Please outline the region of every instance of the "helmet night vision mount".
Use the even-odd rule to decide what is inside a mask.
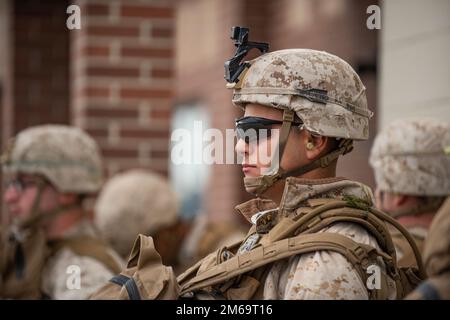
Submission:
[[[251,65],[247,62],[241,63],[242,59],[246,56],[249,51],[254,48],[258,49],[262,53],[266,53],[269,49],[269,44],[261,42],[252,42],[248,41],[249,33],[249,29],[244,27],[234,26],[231,31],[231,39],[234,40],[237,49],[234,56],[229,60],[226,61],[224,65],[225,69],[225,75],[224,77],[227,82],[233,84],[238,82],[239,77],[244,70]]]

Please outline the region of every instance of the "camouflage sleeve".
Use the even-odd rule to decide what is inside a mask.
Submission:
[[[300,300],[307,299],[368,299],[368,290],[357,272],[349,261],[342,255],[338,253],[329,251],[317,251],[313,253],[301,255],[293,257],[286,261],[275,264],[270,271],[265,283],[264,296],[268,299],[296,299]],[[351,238],[355,241],[378,247],[375,239],[370,236],[366,230],[357,225],[349,223],[339,223],[321,231],[323,232],[332,232],[341,234]],[[389,297],[394,297],[396,292],[389,292]]]
[[[108,268],[98,261],[90,257],[82,256],[78,256],[69,249],[63,249],[50,259],[46,265],[43,274],[42,289],[51,299],[64,300],[78,300],[85,299],[102,286],[106,284],[114,275]]]

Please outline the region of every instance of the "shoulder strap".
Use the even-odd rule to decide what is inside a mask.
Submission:
[[[215,264],[219,264],[223,261],[222,257],[222,253],[228,251],[232,252],[236,252],[242,241],[238,241],[233,244],[232,245],[221,248],[213,252],[200,260],[177,277],[177,282],[180,283],[184,281],[188,278],[195,276],[198,272],[200,268],[205,261],[210,259],[214,259]],[[254,225],[251,230],[255,230]]]
[[[408,243],[414,255],[415,261],[419,271],[419,275],[424,279],[426,276],[420,252],[415,242],[412,237],[405,228],[394,219],[385,213],[375,208],[357,197],[345,196],[343,200],[328,201],[296,219],[284,218],[288,221],[278,223],[270,232],[269,237],[265,241],[272,242],[301,233],[310,233],[315,232],[333,223],[340,221],[344,221],[355,222],[361,224],[376,237],[382,250],[394,258],[395,267],[397,268],[395,248],[390,234],[385,224],[388,223],[398,230]]]
[[[132,277],[128,277],[122,274],[119,274],[108,280],[112,283],[116,284],[120,286],[124,286],[128,294],[130,300],[141,300],[141,296],[140,295],[139,290],[135,281]]]
[[[119,273],[121,269],[120,265],[108,251],[110,250],[108,246],[101,240],[97,238],[89,236],[81,236],[77,237],[59,240],[50,242],[49,245],[53,254],[63,248],[68,248],[78,255],[82,256],[86,256],[97,260],[103,264],[114,273]]]
[[[396,248],[398,248],[401,252],[403,254],[401,258],[398,259],[398,265],[402,267],[409,267],[415,265],[415,259],[414,254],[408,242],[402,235],[398,230],[393,230],[392,233],[393,242]],[[420,252],[422,253],[424,243],[424,239],[419,237],[412,234],[412,236]]]
[[[300,235],[293,238],[285,239],[257,247],[252,250],[233,257],[204,271],[204,272],[180,284],[181,286],[181,294],[183,294],[222,283],[230,279],[279,260],[287,258],[295,255],[307,253],[320,250],[329,250],[337,252],[345,256],[355,268],[362,280],[367,281],[368,276],[367,272],[367,267],[376,262],[377,256],[381,256],[388,261],[392,258],[372,247],[358,243],[345,236],[333,233],[316,233],[314,234]]]
[[[210,263],[204,271],[201,270],[204,259],[182,274],[178,280],[181,286],[182,294],[224,282],[237,276],[256,269],[278,260],[299,254],[321,250],[330,250],[338,252],[345,256],[354,266],[363,280],[367,278],[368,256],[375,263],[375,256],[382,257],[386,265],[386,272],[396,283],[399,297],[403,296],[404,286],[401,271],[397,264],[395,250],[392,239],[386,226],[386,222],[392,225],[400,232],[412,249],[419,271],[418,276],[424,279],[424,272],[421,258],[416,245],[406,230],[389,216],[379,211],[358,199],[351,198],[346,200],[327,199],[325,202],[317,201],[317,206],[295,218],[286,217],[281,219],[260,241],[251,251],[236,256],[223,262],[220,256],[220,250],[207,257],[210,260],[217,256],[215,265]],[[320,230],[337,222],[350,222],[359,224],[375,236],[381,248],[381,252],[372,247],[357,243],[347,237],[332,233],[316,233]],[[376,291],[375,296],[381,293]],[[382,295],[386,295],[386,291]]]

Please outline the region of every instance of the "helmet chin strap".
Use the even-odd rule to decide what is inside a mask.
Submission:
[[[14,254],[14,265],[16,276],[21,278],[28,262],[24,250],[24,244],[31,236],[36,235],[46,238],[41,227],[42,226],[42,222],[53,218],[65,212],[69,209],[76,206],[75,205],[63,206],[59,205],[53,210],[46,212],[39,210],[39,206],[41,201],[42,193],[44,189],[48,184],[44,179],[40,179],[37,184],[37,191],[30,214],[27,218],[19,221],[15,224],[11,225],[10,229],[9,240],[11,243],[15,243],[16,247]]]
[[[279,180],[284,179],[290,176],[299,176],[320,167],[323,168],[327,167],[331,162],[335,160],[341,155],[348,153],[353,149],[352,140],[342,139],[337,149],[321,157],[306,165],[298,167],[289,171],[285,171],[280,165],[287,141],[295,113],[291,110],[285,109],[283,115],[283,122],[280,130],[279,141],[277,148],[278,154],[278,162],[273,156],[270,168],[267,174],[256,177],[244,177],[244,184],[247,189],[251,189],[251,193],[258,197],[263,194]]]
[[[38,181],[37,187],[37,191],[32,207],[30,214],[28,217],[18,222],[17,226],[15,228],[18,233],[28,232],[28,231],[41,225],[45,221],[52,219],[69,210],[78,207],[78,204],[63,205],[58,205],[55,209],[44,212],[39,209],[39,205],[41,201],[42,193],[44,189],[48,184],[44,179]]]

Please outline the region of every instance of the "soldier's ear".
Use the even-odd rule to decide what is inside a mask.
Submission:
[[[327,151],[328,141],[328,137],[325,137],[312,134],[309,132],[305,131],[305,134],[302,139],[302,142],[304,145],[306,157],[309,160],[313,160],[326,153]]]

